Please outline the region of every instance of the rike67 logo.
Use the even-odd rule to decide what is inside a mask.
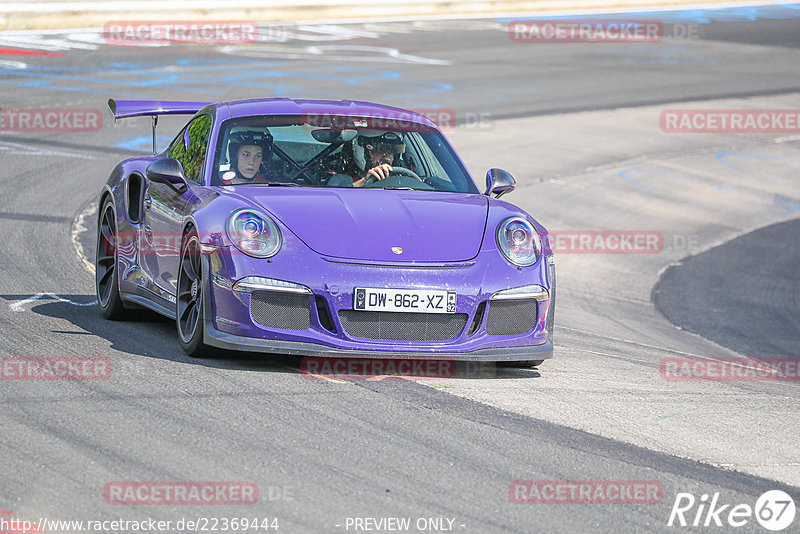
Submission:
[[[672,507],[667,526],[698,527],[718,527],[735,528],[748,525],[754,517],[760,526],[770,531],[776,532],[785,530],[793,523],[796,512],[795,504],[791,496],[780,490],[770,490],[761,495],[756,501],[754,506],[744,503],[734,505],[729,503],[721,503],[718,492],[714,493],[709,501],[709,494],[702,494],[698,500],[692,493],[678,493]]]

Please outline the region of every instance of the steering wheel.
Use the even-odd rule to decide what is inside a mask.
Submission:
[[[380,182],[384,182],[392,176],[399,178],[402,177],[409,177],[417,180],[426,185],[430,185],[427,182],[413,171],[403,167],[393,167],[388,177]],[[362,187],[369,187],[379,181],[374,175],[370,175],[363,181]],[[385,184],[387,185],[396,186],[400,184],[394,182],[401,182],[404,180],[395,180],[390,184]]]

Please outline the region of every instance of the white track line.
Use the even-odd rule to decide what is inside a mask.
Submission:
[[[73,225],[73,229],[71,235],[72,241],[78,256],[85,268],[95,275],[95,268],[93,263],[86,257],[84,248],[79,239],[81,233],[88,231],[85,222],[86,218],[94,211],[94,204],[90,203],[76,218]]]
[[[87,307],[96,305],[98,301],[94,301],[87,303],[81,303],[75,302],[52,293],[37,293],[37,294],[23,300],[15,302],[9,305],[10,310],[13,312],[22,312],[26,311],[23,307],[24,305],[46,298],[49,300],[54,300],[60,302],[64,302],[81,307]]]

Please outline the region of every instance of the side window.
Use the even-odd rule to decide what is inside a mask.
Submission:
[[[176,159],[181,162],[187,179],[198,184],[202,181],[200,174],[205,158],[212,120],[209,115],[203,115],[193,120],[175,140],[169,149],[168,156]]]

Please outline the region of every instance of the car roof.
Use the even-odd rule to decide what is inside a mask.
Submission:
[[[355,117],[369,117],[409,121],[436,128],[435,124],[429,119],[423,115],[414,111],[401,108],[360,101],[342,100],[338,101],[279,98],[267,98],[220,102],[216,107],[227,106],[233,118],[255,115],[341,115]]]

